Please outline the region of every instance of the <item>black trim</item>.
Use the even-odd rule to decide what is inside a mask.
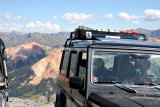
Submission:
[[[114,85],[117,87],[130,93],[137,93],[137,91],[136,90],[126,86],[122,85]]]
[[[119,106],[118,105],[111,102],[93,93],[92,92],[89,96],[88,100],[102,107],[121,107]]]

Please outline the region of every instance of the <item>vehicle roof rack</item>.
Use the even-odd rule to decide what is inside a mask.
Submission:
[[[65,48],[67,46],[72,46],[73,42],[72,44],[73,41],[71,40],[86,40],[84,41],[89,40],[100,40],[97,38],[107,38],[105,39],[109,38],[124,39],[142,40],[144,41],[146,40],[146,36],[143,34],[138,34],[138,32],[134,31],[120,31],[108,29],[97,29],[95,30],[91,28],[82,26],[79,26],[79,27],[75,29],[76,30],[70,33],[70,38],[66,40],[65,45],[64,44]],[[68,42],[69,40],[69,44]]]

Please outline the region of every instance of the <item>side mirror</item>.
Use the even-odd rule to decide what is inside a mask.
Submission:
[[[84,83],[84,78],[76,77],[70,77],[69,82],[69,84],[70,88],[79,89],[83,89]]]
[[[0,76],[0,90],[4,89],[5,87],[5,77],[4,76]]]

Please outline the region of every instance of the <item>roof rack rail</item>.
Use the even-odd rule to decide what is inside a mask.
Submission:
[[[97,29],[95,30],[91,28],[82,26],[79,26],[79,27],[74,30],[74,31],[70,33],[70,38],[66,40],[64,47],[65,46],[72,46],[72,41],[75,40],[98,40],[98,38],[109,38],[124,39],[142,40],[144,41],[146,40],[146,36],[143,34],[139,34],[138,32],[129,30],[127,31],[119,31],[115,30],[103,29]],[[69,40],[69,44],[68,42]]]

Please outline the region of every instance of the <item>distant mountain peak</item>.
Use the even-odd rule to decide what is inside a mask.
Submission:
[[[28,35],[27,33],[27,38],[30,38],[31,37],[31,33],[29,33]]]
[[[13,30],[10,34],[11,36],[15,36],[16,34],[15,30],[14,32]]]

